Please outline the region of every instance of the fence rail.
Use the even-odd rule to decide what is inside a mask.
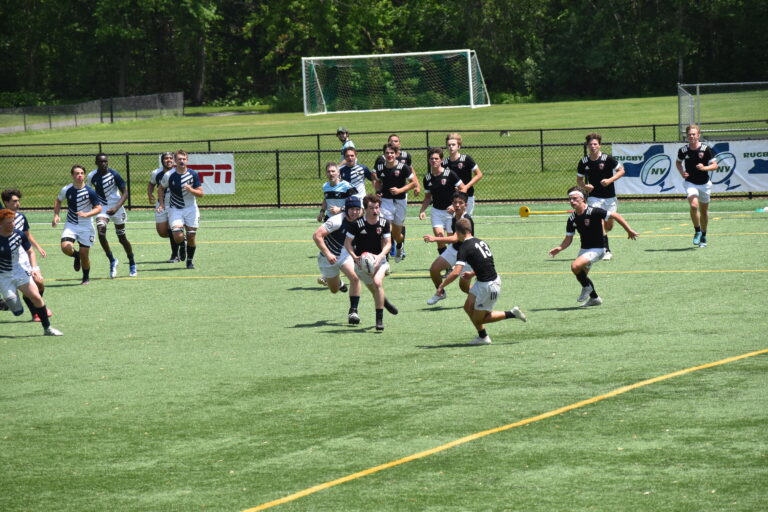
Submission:
[[[159,153],[182,148],[191,153],[233,153],[235,158],[236,195],[207,195],[198,202],[204,207],[273,207],[315,205],[321,203],[324,162],[340,160],[339,142],[332,133],[252,138],[210,139],[178,141],[139,141],[6,145],[0,145],[0,188],[14,187],[23,190],[25,209],[49,209],[58,190],[70,181],[69,170],[73,164],[82,164],[87,169],[94,169],[94,155],[102,151],[110,155],[110,166],[118,170],[128,182],[129,194],[126,204],[129,208],[151,208],[146,192],[150,172],[159,166]],[[574,184],[576,163],[585,153],[583,136],[595,130],[603,135],[603,151],[610,154],[612,143],[679,142],[676,124],[654,125],[521,130],[462,130],[463,152],[472,155],[485,176],[477,187],[477,201],[525,201],[559,199],[565,189]],[[445,136],[450,130],[399,131],[404,148],[413,154],[414,169],[421,178],[427,169],[426,150],[431,146],[443,146]],[[389,132],[353,133],[360,163],[371,166],[379,154]],[[754,138],[768,138],[768,120],[721,123],[721,131],[738,129]],[[72,148],[72,152],[46,153],[37,151],[52,148]],[[410,198],[417,203],[422,198]]]

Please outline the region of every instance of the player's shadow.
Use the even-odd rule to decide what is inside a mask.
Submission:
[[[692,251],[697,249],[697,247],[686,247],[684,248],[679,248],[657,249],[644,249],[645,252],[681,252]]]
[[[431,349],[439,349],[462,348],[469,348],[474,349],[485,345],[471,345],[468,343],[453,343],[451,344],[429,345],[418,345],[417,348],[426,350]],[[505,345],[518,344],[521,343],[516,341],[502,342],[498,342],[494,341],[491,346],[496,345]]]
[[[431,306],[422,308],[421,311],[426,312],[440,312],[454,310],[459,310],[463,309],[463,306],[460,305],[456,306],[449,307],[445,306]]]
[[[328,288],[319,286],[318,284],[314,286],[298,286],[286,289],[289,291],[307,291],[328,292]],[[336,294],[343,294],[345,293],[340,291]]]
[[[558,308],[529,308],[529,311],[533,312],[538,311],[557,311],[561,312],[566,311],[570,311],[590,309],[579,305],[579,306],[564,307]]]
[[[81,279],[69,279],[65,282],[61,282],[64,280],[59,280],[55,283],[51,283],[45,282],[45,288],[73,287],[78,286],[85,286],[81,284]],[[101,280],[104,278],[90,278],[90,282]]]
[[[334,326],[338,324],[331,323],[327,320],[321,320],[311,323],[296,324],[288,328],[313,328],[327,326]]]
[[[166,267],[152,268],[146,269],[142,268],[140,269],[141,273],[156,272],[164,272],[181,271],[185,271],[187,270],[185,266],[170,266]],[[121,277],[126,277],[125,275]]]

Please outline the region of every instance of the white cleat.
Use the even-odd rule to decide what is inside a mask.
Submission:
[[[433,305],[442,300],[446,299],[448,294],[444,291],[442,295],[434,294],[431,298],[427,300],[427,304],[429,305]]]
[[[49,327],[45,329],[44,334],[46,336],[62,336],[63,334],[62,332],[54,328],[49,326]]]
[[[492,342],[490,336],[481,337],[479,336],[468,342],[468,345],[478,346],[481,345],[490,345]]]
[[[583,307],[598,306],[602,305],[603,301],[600,297],[594,297],[596,298],[591,298],[585,302],[581,305]]]
[[[327,283],[325,279],[326,278],[320,277],[317,278],[317,283],[322,286],[327,286]]]
[[[117,271],[117,267],[119,263],[119,261],[115,258],[110,264],[110,278],[116,278],[118,274]]]
[[[513,317],[518,319],[524,322],[527,322],[527,318],[525,314],[516,306],[509,311],[512,313]]]
[[[608,261],[612,260],[613,256],[611,252],[609,251],[605,251],[605,252],[602,259],[604,261]]]
[[[588,285],[589,286],[583,287],[582,288],[581,293],[577,299],[577,302],[582,302],[588,299],[593,290],[593,287]]]

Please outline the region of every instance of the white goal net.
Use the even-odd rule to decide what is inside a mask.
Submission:
[[[305,115],[410,109],[490,106],[490,101],[476,54],[472,49],[431,52],[327,57],[302,57],[302,66],[304,110]]]

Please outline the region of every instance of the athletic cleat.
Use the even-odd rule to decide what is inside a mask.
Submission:
[[[490,345],[492,342],[490,336],[481,337],[479,336],[468,342],[468,345],[478,346],[479,345]]]
[[[357,311],[353,310],[348,313],[348,323],[351,325],[358,325],[360,322],[360,318]]]
[[[137,275],[137,269],[135,264],[133,264],[129,266],[129,276],[132,277],[136,277]]]
[[[110,262],[110,278],[116,278],[118,274],[117,273],[117,267],[119,263],[118,259],[115,258],[115,259]]]
[[[393,257],[396,256],[396,247],[394,243],[393,243],[390,250],[389,256]]]
[[[81,263],[80,259],[79,252],[77,252],[74,257],[73,268],[76,272],[79,272],[81,268]]]
[[[397,308],[387,299],[385,298],[384,302],[384,306],[387,311],[391,314],[396,316],[399,312]]]
[[[613,255],[612,254],[610,251],[606,250],[603,256],[602,260],[604,261],[608,261],[612,260]]]
[[[707,241],[706,236],[702,236],[698,247],[703,248],[707,247]]]
[[[405,251],[403,247],[401,247],[396,250],[395,258],[395,262],[398,263],[405,259],[406,255]]]
[[[700,231],[698,232],[696,232],[693,238],[693,245],[700,245],[701,239],[702,239],[702,235]]]
[[[375,327],[376,331],[383,331],[384,329],[384,325],[382,321],[377,321]]]
[[[44,334],[46,336],[62,336],[63,334],[62,332],[54,328],[49,326],[49,327],[45,329]]]
[[[600,297],[594,297],[596,298],[591,298],[582,304],[580,305],[583,307],[598,306],[602,305],[603,301]]]
[[[32,321],[37,322],[41,322],[41,320],[38,314],[36,312],[32,317]]]
[[[52,311],[48,308],[46,308],[46,313],[49,318],[53,316],[53,315]]]
[[[186,243],[182,243],[179,247],[179,261],[185,261],[187,257]]]
[[[514,318],[516,318],[524,322],[527,322],[527,318],[525,314],[516,306],[510,310],[510,311]]]
[[[442,300],[446,299],[447,298],[447,294],[444,290],[442,294],[434,294],[431,298],[427,300],[427,304],[429,305],[433,305]]]
[[[582,302],[586,300],[592,292],[593,291],[593,287],[589,285],[588,286],[582,287],[581,293],[577,299],[577,302]]]
[[[187,260],[186,264],[186,268],[189,269],[194,269],[196,268],[192,261],[193,260]]]
[[[346,283],[341,282],[341,284],[339,288],[339,291],[343,293],[347,293],[348,292],[348,288]]]
[[[327,287],[327,283],[324,277],[318,277],[317,279],[317,283],[322,286]]]
[[[165,262],[168,263],[177,263],[181,261],[178,257],[171,257]]]
[[[90,284],[90,280],[88,279],[83,279],[80,284],[83,285],[88,285]]]

